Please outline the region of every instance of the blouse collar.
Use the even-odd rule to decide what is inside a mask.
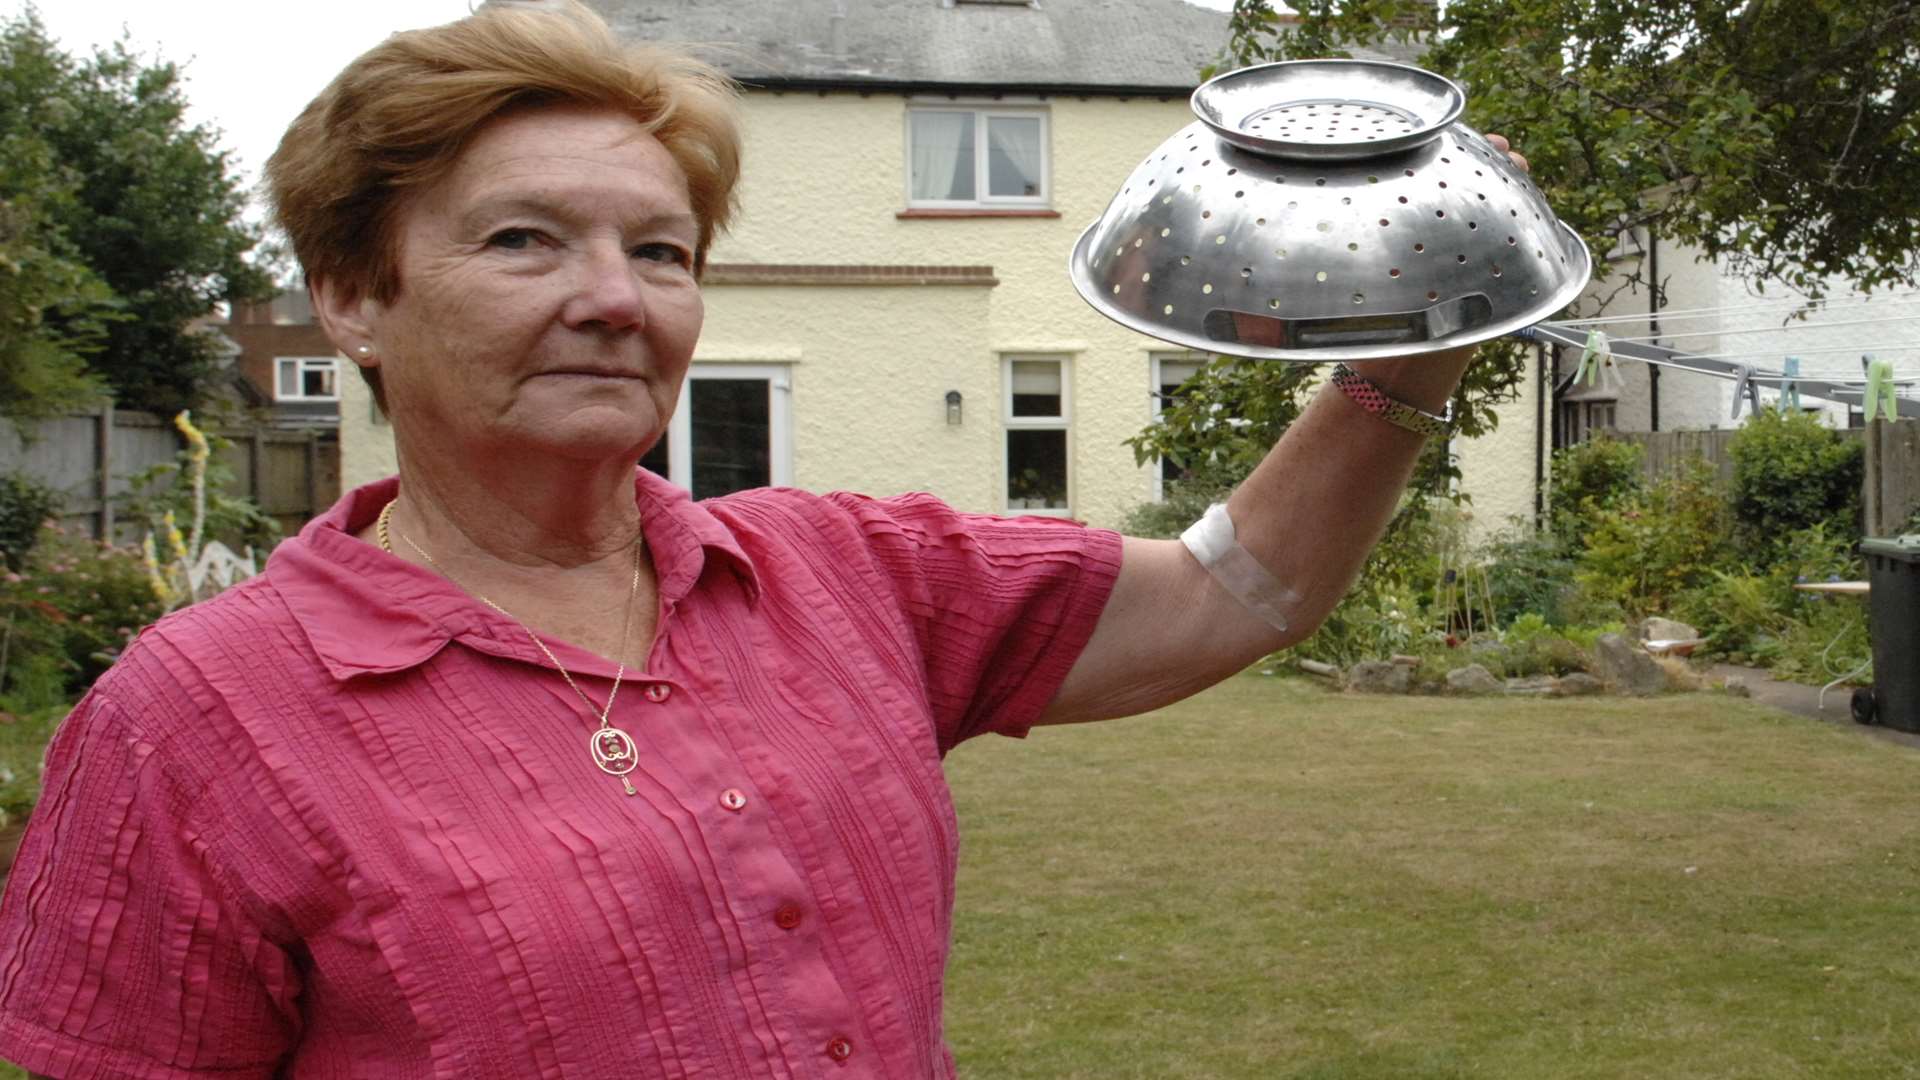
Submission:
[[[355,538],[398,493],[398,477],[390,477],[353,490],[273,551],[264,574],[288,605],[322,662],[336,679],[396,672],[424,663],[455,637],[482,651],[539,665],[547,662],[524,630],[438,574]],[[664,612],[689,595],[712,564],[730,568],[752,602],[760,588],[754,566],[729,528],[683,490],[646,469],[636,469],[635,494]],[[611,678],[615,669],[603,658],[560,642],[549,642],[571,671]]]

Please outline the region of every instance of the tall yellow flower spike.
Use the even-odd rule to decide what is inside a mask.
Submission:
[[[150,531],[142,540],[142,548],[143,560],[150,587],[157,599],[165,606],[171,607],[174,597],[173,590],[165,578],[159,565],[153,536]]]
[[[196,463],[203,462],[209,457],[210,451],[209,443],[203,432],[192,423],[190,410],[183,410],[174,418],[174,424],[189,444],[191,458]]]

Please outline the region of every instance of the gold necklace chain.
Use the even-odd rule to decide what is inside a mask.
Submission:
[[[491,599],[470,590],[471,595],[519,626],[547,658],[573,691],[600,720],[600,727],[590,736],[589,747],[600,770],[620,778],[627,796],[638,794],[626,775],[637,765],[637,749],[626,732],[610,725],[611,709],[623,680],[632,613],[639,585],[644,537],[637,537],[632,549],[632,576],[625,610],[617,671],[605,707],[598,706],[577,684],[558,658],[530,627]],[[458,586],[458,580],[441,566],[434,557],[404,533],[391,527],[391,518],[397,499],[386,504],[376,521],[377,541],[385,552],[393,553],[391,535],[396,534],[438,572]]]

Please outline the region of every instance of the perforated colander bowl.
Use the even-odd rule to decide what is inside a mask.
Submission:
[[[1591,275],[1591,258],[1577,234],[1558,221],[1535,185],[1481,135],[1457,121],[1465,97],[1449,80],[1403,65],[1362,61],[1300,61],[1246,69],[1213,79],[1193,94],[1198,121],[1175,134],[1144,159],[1074,249],[1069,267],[1076,287],[1095,308],[1132,329],[1191,349],[1266,359],[1317,362],[1418,355],[1491,339],[1537,323],[1576,298]]]

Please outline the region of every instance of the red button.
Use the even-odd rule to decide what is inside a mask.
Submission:
[[[826,1051],[829,1057],[838,1062],[844,1062],[852,1056],[853,1047],[850,1041],[843,1037],[838,1037],[833,1039],[827,1044]]]
[[[795,929],[802,921],[803,913],[797,905],[787,904],[778,908],[774,915],[775,924],[785,930]]]
[[[671,687],[664,683],[652,683],[647,686],[644,692],[646,698],[655,703],[664,703],[671,695]]]
[[[747,798],[743,792],[735,788],[729,788],[722,792],[720,799],[720,805],[729,811],[738,812],[744,809],[747,804]]]

